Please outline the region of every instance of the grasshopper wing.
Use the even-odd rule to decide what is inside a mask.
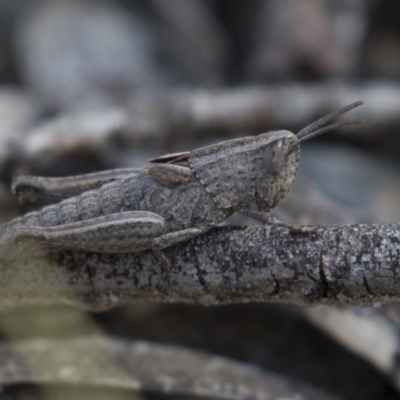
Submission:
[[[146,171],[148,175],[149,175],[164,186],[171,189],[175,188],[183,183],[191,181],[195,179],[192,170],[189,168],[178,165],[163,164],[161,165],[156,165],[147,169]]]

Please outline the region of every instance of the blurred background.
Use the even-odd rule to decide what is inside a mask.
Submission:
[[[189,150],[221,140],[260,133],[270,129],[288,129],[296,132],[319,117],[353,101],[364,100],[365,104],[345,118],[364,118],[366,124],[348,128],[305,143],[302,148],[299,176],[288,198],[275,214],[288,221],[312,224],[378,222],[397,223],[400,219],[400,80],[400,3],[395,0],[114,0],[0,0],[0,219],[6,221],[23,212],[8,190],[13,177],[24,174],[64,176],[122,167],[146,167],[148,159],[164,153]],[[399,399],[398,347],[390,354],[392,370],[382,370],[372,357],[362,356],[347,341],[319,329],[318,314],[293,307],[272,305],[247,305],[204,308],[183,305],[140,304],[90,316],[65,307],[3,312],[0,318],[4,338],[61,337],[103,332],[113,337],[147,340],[205,350],[246,362],[314,385],[345,399]],[[396,306],[385,311],[374,309],[369,315],[381,315],[398,337],[400,318]],[[255,223],[235,216],[228,223]],[[174,398],[145,393],[142,398]],[[346,335],[357,335],[355,326]]]

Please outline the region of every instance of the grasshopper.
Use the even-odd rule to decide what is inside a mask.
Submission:
[[[3,225],[0,231],[0,258],[16,257],[22,249],[29,250],[30,254],[39,255],[53,250],[70,249],[110,253],[134,252],[151,249],[163,259],[162,249],[195,237],[220,223],[233,213],[238,212],[262,222],[276,224],[298,230],[303,229],[275,219],[270,213],[287,195],[298,169],[301,142],[341,127],[362,122],[354,121],[330,123],[337,117],[364,103],[359,101],[337,110],[318,120],[295,134],[286,130],[275,130],[255,136],[230,140],[191,151],[166,155],[150,160],[154,164],[150,168],[113,170],[65,178],[49,178],[28,176],[18,177],[13,181],[12,190],[21,203],[40,208],[30,212]]]

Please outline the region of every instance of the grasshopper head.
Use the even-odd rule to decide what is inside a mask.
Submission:
[[[321,118],[299,131],[296,135],[288,131],[281,131],[269,132],[258,136],[259,140],[259,144],[256,148],[256,187],[255,196],[256,202],[260,211],[267,211],[274,208],[284,199],[288,192],[296,175],[298,167],[300,151],[300,142],[304,141],[342,127],[361,123],[364,121],[358,120],[352,120],[343,122],[331,123],[337,117],[363,104],[363,101],[358,101],[339,109]]]
[[[296,175],[298,167],[300,154],[300,146],[297,138],[292,132],[283,130],[267,133],[259,136],[261,140],[263,136],[274,136],[274,140],[265,145],[260,144],[256,152],[255,162],[256,164],[256,181],[255,194],[256,202],[260,211],[267,211],[276,207],[286,196]]]

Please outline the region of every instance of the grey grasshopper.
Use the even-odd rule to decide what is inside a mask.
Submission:
[[[39,255],[53,250],[70,249],[110,253],[134,252],[150,249],[162,257],[162,249],[197,236],[215,226],[235,212],[249,216],[264,223],[274,223],[294,229],[299,229],[272,217],[270,213],[287,195],[298,169],[301,142],[334,129],[361,122],[357,121],[330,124],[335,118],[360,105],[360,101],[342,108],[318,120],[295,134],[286,130],[275,130],[252,137],[246,137],[222,142],[188,152],[166,155],[150,160],[154,165],[148,168],[115,170],[66,178],[19,177],[14,180],[12,190],[21,203],[38,208],[2,226],[0,233],[0,257],[7,258],[18,256],[21,251],[29,249],[29,254]]]

